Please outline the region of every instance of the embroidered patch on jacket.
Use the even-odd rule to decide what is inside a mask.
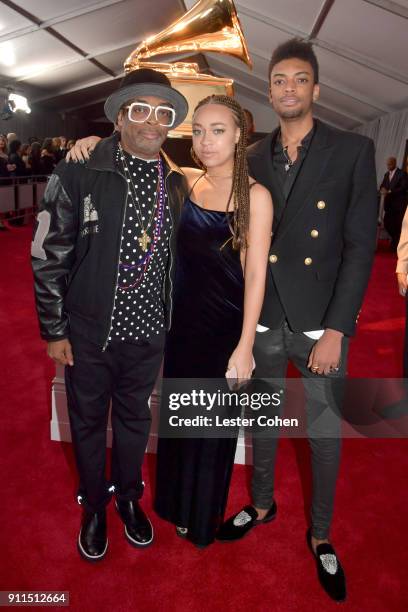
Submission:
[[[37,221],[37,226],[35,232],[34,239],[31,245],[31,254],[33,258],[37,258],[39,259],[46,260],[47,258],[45,250],[43,247],[44,241],[48,234],[51,222],[51,217],[50,212],[46,210],[42,210],[42,211],[38,213],[36,221]]]
[[[88,194],[83,201],[84,210],[83,223],[83,228],[80,235],[84,236],[91,233],[96,233],[99,231],[98,220],[98,214],[97,210],[92,203],[91,194]]]

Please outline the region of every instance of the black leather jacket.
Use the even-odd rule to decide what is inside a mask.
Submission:
[[[41,337],[47,341],[58,340],[69,337],[70,330],[79,333],[101,347],[105,347],[110,330],[118,273],[121,236],[128,192],[126,179],[116,168],[114,157],[119,135],[115,134],[99,142],[87,164],[60,162],[51,176],[39,209],[32,247],[32,263],[34,274],[36,303],[40,325]],[[166,329],[170,328],[172,309],[172,292],[177,228],[182,205],[187,193],[185,177],[179,168],[162,152],[165,168],[165,182],[172,222],[172,229],[167,269],[162,288],[162,296],[165,307]]]

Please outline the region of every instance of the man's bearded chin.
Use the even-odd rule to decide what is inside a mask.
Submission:
[[[296,119],[302,116],[303,114],[303,109],[287,109],[285,110],[280,110],[278,114],[281,118],[286,119]]]

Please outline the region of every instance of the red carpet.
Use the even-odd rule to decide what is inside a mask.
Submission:
[[[0,590],[64,590],[70,592],[72,610],[109,611],[231,611],[282,612],[338,609],[320,589],[315,576],[313,562],[305,544],[306,514],[304,499],[308,492],[306,444],[283,440],[280,445],[277,474],[278,519],[269,525],[261,526],[241,542],[234,544],[216,544],[202,551],[176,537],[171,526],[153,515],[156,543],[145,551],[134,550],[124,540],[121,525],[111,506],[108,513],[110,550],[103,563],[91,566],[79,558],[75,545],[81,509],[73,503],[75,486],[71,445],[49,441],[50,385],[54,365],[45,357],[44,345],[39,338],[35,316],[28,256],[30,236],[29,228],[15,228],[0,234],[1,320],[1,489],[2,493]],[[332,536],[347,572],[349,597],[343,608],[355,612],[396,612],[408,609],[407,496],[408,446],[406,440],[345,440]],[[352,346],[349,371],[354,376],[400,376],[404,306],[395,289],[394,258],[386,252],[377,256],[369,290],[360,319],[359,334]],[[230,512],[248,499],[249,468],[236,466],[229,501]],[[145,467],[147,487],[143,505],[151,511],[151,486],[154,475],[155,456],[148,456]]]

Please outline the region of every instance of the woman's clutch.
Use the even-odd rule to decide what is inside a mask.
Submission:
[[[225,376],[228,379],[237,379],[237,371],[235,366],[233,366],[233,367],[226,371]],[[255,361],[253,356],[252,358],[252,372],[253,372],[256,366]]]

